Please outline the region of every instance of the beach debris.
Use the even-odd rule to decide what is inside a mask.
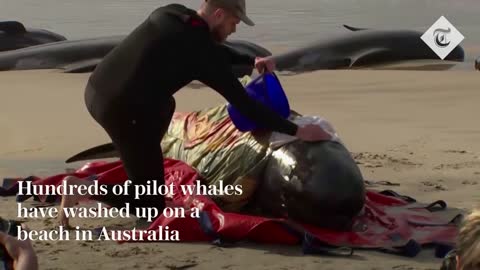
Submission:
[[[466,180],[461,183],[464,185],[476,185],[479,183],[476,181],[470,180]]]
[[[368,185],[377,185],[394,186],[401,186],[399,185],[401,184],[397,183],[392,182],[383,180],[377,181],[367,180],[364,182]]]
[[[433,188],[433,190],[444,191],[448,190],[447,189],[444,185],[436,183],[434,183],[430,181],[423,181],[421,182],[424,186]],[[426,189],[423,191],[433,191],[430,189]]]

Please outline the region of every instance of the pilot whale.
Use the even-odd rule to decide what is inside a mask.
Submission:
[[[274,56],[277,70],[282,71],[303,72],[324,69],[341,69],[356,68],[398,61],[424,59],[440,59],[433,50],[426,45],[421,38],[422,32],[410,30],[380,30],[360,28],[344,25],[345,29],[352,30],[347,33],[334,37],[330,37],[313,42],[297,49],[294,49]],[[444,60],[463,62],[465,54],[463,49],[459,44]]]
[[[358,68],[406,60],[429,59],[440,59],[421,39],[422,32],[407,30],[378,30],[359,28],[343,25],[351,32],[335,37],[330,37],[278,54],[273,54],[267,49],[254,43],[243,40],[235,40],[224,42],[224,45],[239,52],[255,57],[261,57],[272,56],[276,63],[276,71],[303,72],[325,69],[341,69]],[[37,42],[44,42],[40,45],[35,45],[31,42],[24,43],[23,48],[0,52],[0,71],[11,70],[42,69],[61,69],[65,72],[71,73],[78,72],[91,72],[102,59],[108,53],[126,37],[124,36],[109,36],[87,39],[54,41],[38,38]],[[463,48],[459,44],[444,60],[464,62],[465,54]],[[236,65],[231,68],[237,77],[253,74],[253,67]],[[10,33],[22,31],[24,25],[11,23],[9,27],[5,27]],[[32,31],[31,36],[35,33],[39,36],[40,32]],[[17,42],[16,47],[22,44]],[[55,37],[53,33],[49,36]]]
[[[101,62],[106,55],[126,37],[123,35],[112,36],[86,39],[72,40],[67,40],[22,48],[10,51],[0,52],[0,71],[13,70],[52,69],[60,69],[67,73],[71,73],[90,72],[94,70],[97,64]],[[240,53],[248,55],[252,57],[263,57],[271,55],[270,51],[256,44],[243,40],[231,40],[223,43],[224,46]],[[241,77],[245,75],[251,75],[253,71],[253,67],[249,66],[235,65],[231,67],[237,77]]]
[[[34,28],[26,28],[21,22],[15,21],[0,21],[0,51],[5,51],[14,50],[27,47],[66,40],[64,36],[47,30]]]
[[[194,112],[183,117],[174,117],[170,126],[172,134],[167,135],[163,142],[166,157],[181,160],[192,166],[196,166],[207,177],[214,179],[220,175],[229,181],[234,178],[239,183],[259,183],[253,195],[249,200],[250,209],[254,209],[257,214],[276,217],[288,217],[294,220],[337,230],[349,230],[354,217],[360,213],[365,204],[366,188],[362,174],[354,159],[344,144],[336,141],[306,142],[295,140],[273,148],[271,154],[265,156],[265,161],[251,163],[251,159],[258,161],[257,155],[263,151],[257,144],[270,136],[270,132],[250,136],[246,133],[238,134],[231,130],[232,122],[227,120],[228,115],[216,116],[223,125],[221,129],[213,128],[203,144],[213,143],[207,150],[196,146],[183,147],[184,140],[177,140],[172,138],[184,138],[183,132],[195,133],[188,124],[198,112]],[[81,161],[120,157],[113,144],[107,143],[83,151],[67,159],[67,163]],[[249,139],[243,142],[250,147],[245,148],[232,146],[234,139],[246,135]],[[218,152],[216,146],[222,142],[230,142]],[[214,165],[222,160],[221,171]],[[256,145],[252,151],[245,149]],[[248,172],[244,179],[241,172]],[[294,117],[301,117],[293,112]],[[199,145],[197,140],[194,145]]]

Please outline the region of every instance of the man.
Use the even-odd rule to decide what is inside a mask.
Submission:
[[[440,270],[476,270],[480,269],[480,209],[473,209],[473,211],[464,218],[460,229],[457,238],[456,248],[450,251],[445,257],[442,263]]]
[[[7,232],[0,231],[0,249],[4,249],[2,253],[0,250],[0,254],[4,257],[0,257],[0,269],[10,269],[7,263],[6,265],[7,256],[9,257],[8,260],[13,260],[13,270],[38,270],[38,259],[32,245],[30,240],[28,239],[21,241],[16,236],[12,236]],[[13,222],[10,220],[6,220],[0,217],[0,223]],[[22,228],[28,231],[29,229],[22,223]],[[14,228],[15,232],[18,229]]]
[[[157,9],[113,50],[104,59],[97,67],[89,79],[85,94],[86,105],[93,118],[105,129],[119,153],[129,178],[135,184],[144,184],[149,180],[157,180],[160,184],[164,184],[163,158],[160,143],[168,127],[175,109],[173,94],[193,80],[198,80],[215,90],[245,115],[270,129],[296,136],[307,141],[326,139],[330,136],[317,126],[298,127],[293,123],[282,118],[268,108],[250,98],[231,70],[232,63],[246,63],[262,70],[272,71],[275,65],[270,58],[256,59],[237,54],[221,44],[231,33],[235,32],[237,24],[242,21],[249,25],[255,25],[245,14],[245,0],[205,0],[200,9],[195,11],[178,4],[171,4]],[[143,196],[141,200],[134,201],[131,193],[121,203],[129,202],[132,207],[157,207],[160,214],[165,206],[164,200],[155,196]],[[120,199],[109,192],[109,195],[94,198],[112,205],[118,205]]]

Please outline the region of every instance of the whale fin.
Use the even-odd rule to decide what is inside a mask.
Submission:
[[[104,144],[96,146],[76,154],[65,161],[65,163],[70,163],[78,161],[82,161],[94,159],[110,158],[119,157],[118,153],[116,149],[112,143],[106,143],[108,144]]]
[[[347,25],[344,24],[343,26],[347,29],[352,31],[356,31],[369,30],[366,28],[360,28]]]
[[[6,33],[7,34],[22,34],[27,32],[27,31],[24,25],[21,23],[17,21],[2,21],[4,22],[0,22],[0,31],[2,31]]]
[[[98,64],[103,60],[101,59],[96,58],[94,59],[89,59],[77,62],[71,63],[62,67],[65,73],[77,73],[90,72],[94,70],[97,64]]]
[[[392,51],[386,48],[380,48],[382,47],[378,48],[372,48],[364,51],[354,57],[352,57],[350,67],[357,66],[368,65],[371,63],[375,63],[382,62],[382,59],[387,59],[386,56],[390,56]]]

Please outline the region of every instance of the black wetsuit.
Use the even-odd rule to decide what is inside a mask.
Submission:
[[[175,109],[173,94],[193,80],[198,80],[215,90],[245,115],[272,130],[294,135],[297,129],[295,124],[280,117],[274,112],[249,98],[242,85],[234,75],[231,68],[233,63],[245,63],[253,66],[255,61],[251,57],[240,55],[217,43],[212,39],[208,25],[195,11],[178,4],[172,4],[157,9],[119,45],[110,52],[96,68],[89,79],[85,94],[86,105],[93,118],[105,129],[119,153],[129,178],[136,184],[144,184],[149,180],[156,180],[164,184],[163,158],[160,143],[168,127]],[[163,198],[143,196],[141,200],[134,200],[132,195],[121,202],[130,202],[133,207],[157,207],[163,209],[165,203]],[[119,204],[119,199],[111,194],[98,199],[113,205]]]

